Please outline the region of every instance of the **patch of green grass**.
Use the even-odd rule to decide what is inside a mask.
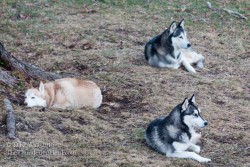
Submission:
[[[0,60],[0,66],[3,67],[5,66],[5,62]]]
[[[68,5],[72,6],[79,5],[90,5],[94,3],[94,1],[92,0],[62,0],[59,2],[57,3],[61,3],[61,2]],[[50,0],[52,3],[54,2]],[[101,1],[102,3],[102,0],[98,0]]]
[[[144,5],[147,4],[147,1],[143,0],[122,0],[118,1],[114,0],[97,0],[100,2],[105,3],[111,5],[122,7],[130,7],[138,5],[142,6],[146,6]]]
[[[23,90],[25,87],[24,83],[20,81],[16,84],[16,88],[19,90]]]
[[[112,48],[108,49],[106,49],[102,51],[101,55],[105,57],[111,59],[116,58],[118,57],[114,54],[118,51],[116,49]]]
[[[133,139],[138,140],[144,140],[145,129],[141,128],[137,128],[133,130],[132,135]]]

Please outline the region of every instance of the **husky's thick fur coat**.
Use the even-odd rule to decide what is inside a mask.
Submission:
[[[175,69],[179,68],[182,64],[186,69],[186,70],[190,72],[194,73],[197,71],[190,65],[195,63],[197,68],[203,68],[204,66],[204,58],[201,54],[197,54],[191,47],[191,45],[187,38],[186,32],[184,28],[184,20],[182,20],[178,25],[174,21],[169,28],[170,29],[167,29],[161,34],[153,38],[146,44],[144,52],[146,60],[151,66],[158,67],[165,67]]]
[[[79,108],[86,107],[97,108],[101,105],[102,101],[102,96],[100,88],[92,81],[73,79],[75,78],[64,78],[60,79],[50,82],[43,84],[41,81],[39,88],[30,88],[26,91],[25,96],[25,103],[29,107],[37,106],[46,107],[60,108],[64,109],[69,108]]]
[[[186,158],[190,158],[196,160],[200,162],[208,162],[212,160],[202,157],[196,153],[200,153],[200,146],[196,145],[200,140],[201,136],[202,135],[195,132],[194,127],[204,128],[208,123],[200,115],[200,109],[197,107],[194,94],[189,100],[185,99],[184,102],[176,106],[168,116],[164,118],[157,119],[150,123],[146,131],[145,138],[148,145],[155,150],[169,157]]]

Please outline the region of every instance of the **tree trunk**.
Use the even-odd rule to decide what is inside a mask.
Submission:
[[[4,68],[10,69],[12,70],[16,70],[20,72],[24,75],[29,78],[32,78],[38,80],[54,80],[60,78],[62,78],[63,77],[55,73],[47,72],[33,65],[26,63],[28,62],[21,61],[17,59],[5,50],[5,49],[2,43],[0,41],[0,61],[4,62],[3,63]]]

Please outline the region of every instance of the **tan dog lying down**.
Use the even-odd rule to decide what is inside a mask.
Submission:
[[[79,108],[86,107],[97,108],[101,105],[102,101],[102,96],[100,88],[92,81],[73,79],[75,78],[64,78],[60,79],[50,82],[44,84],[41,82],[38,89],[33,87],[29,88],[25,94],[25,104],[29,107],[38,106],[47,107],[60,108],[64,109],[69,108]]]

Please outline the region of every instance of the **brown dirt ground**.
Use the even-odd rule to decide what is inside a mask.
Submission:
[[[214,167],[225,166],[246,167],[250,165],[250,130],[249,102],[250,98],[249,53],[249,21],[243,21],[225,14],[221,14],[215,19],[213,10],[202,13],[197,13],[190,3],[186,3],[189,10],[182,12],[169,7],[169,13],[164,14],[164,9],[157,11],[151,11],[139,6],[131,8],[113,7],[100,3],[88,6],[48,5],[36,16],[22,14],[18,20],[8,15],[7,10],[1,10],[0,17],[7,23],[1,27],[1,40],[9,51],[18,58],[29,62],[49,71],[76,74],[78,78],[94,80],[102,89],[104,96],[104,103],[98,110],[85,109],[70,111],[51,109],[42,112],[37,108],[27,108],[21,105],[14,105],[17,118],[17,135],[21,141],[11,141],[5,137],[6,126],[4,119],[4,106],[0,102],[3,119],[0,123],[0,150],[0,166],[108,166],[112,167],[119,166],[155,166],[180,166],[191,167],[209,166]],[[149,122],[158,117],[165,115],[186,97],[190,97],[195,92],[197,101],[202,111],[202,116],[209,121],[209,126],[202,130],[203,138],[202,156],[211,158],[212,162],[205,164],[201,164],[192,160],[168,158],[155,152],[146,146],[144,139],[144,132]],[[196,74],[191,74],[182,69],[174,70],[153,68],[148,65],[144,59],[143,52],[146,41],[161,31],[170,24],[172,20],[180,20],[183,16],[188,20],[186,24],[189,39],[196,50],[204,55],[206,60],[205,69],[201,70]],[[19,87],[11,88],[1,84],[1,89],[14,95],[25,91],[24,84],[25,80],[19,76]],[[2,94],[0,98],[1,102],[5,96]],[[15,7],[8,12],[15,12]],[[33,8],[32,4],[26,4]]]

